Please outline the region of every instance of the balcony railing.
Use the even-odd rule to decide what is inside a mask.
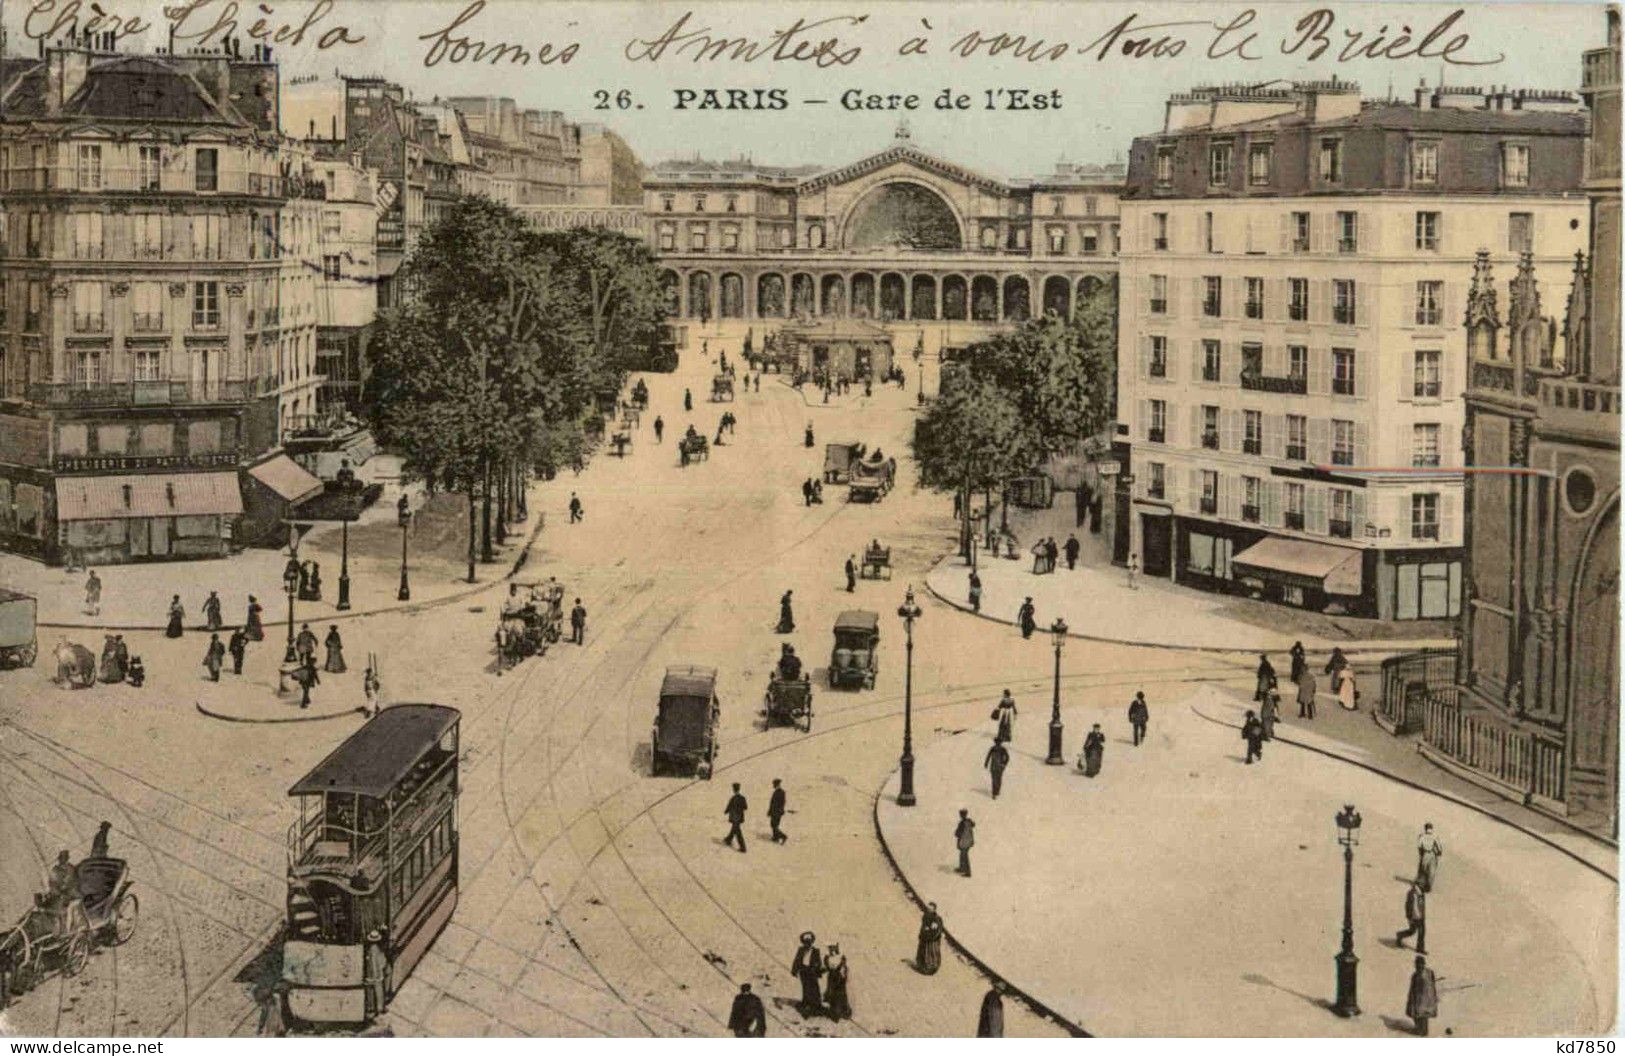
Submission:
[[[1356,311],[1352,305],[1334,305],[1332,314],[1334,323],[1353,325],[1356,321]]]
[[[164,317],[162,313],[133,313],[132,318],[133,330],[140,332],[151,332],[162,331],[165,327]]]
[[[1218,367],[1212,364],[1204,363],[1201,373],[1201,380],[1205,382],[1218,382],[1220,379],[1220,372]]]
[[[1283,524],[1285,528],[1293,530],[1303,530],[1305,526],[1305,517],[1302,511],[1286,511],[1283,515]]]
[[[1202,311],[1205,316],[1212,317],[1218,317],[1221,313],[1221,303],[1217,300],[1205,299],[1202,304]]]
[[[1168,239],[1164,237],[1153,239],[1153,249],[1160,251],[1164,251],[1168,249]]]
[[[1218,506],[1216,496],[1202,495],[1199,500],[1199,511],[1204,514],[1216,515]]]
[[[1438,541],[1440,537],[1440,525],[1436,522],[1413,522],[1411,530],[1411,539],[1418,540]]]
[[[155,182],[151,170],[138,167],[104,167],[98,170],[79,170],[72,164],[59,167],[17,167],[6,171],[7,185],[11,191],[53,191],[96,194],[111,192],[128,193],[204,193],[245,194],[266,197],[287,197],[287,184],[280,175],[229,169],[213,171],[211,187],[209,170],[174,169],[162,171]]]
[[[1342,538],[1352,538],[1352,520],[1328,519],[1328,534],[1333,537]]]
[[[1344,466],[1352,466],[1354,463],[1354,454],[1352,450],[1344,449],[1333,449],[1331,461],[1333,465]]]
[[[1350,376],[1344,377],[1334,377],[1332,381],[1332,394],[1342,396],[1356,396],[1356,387],[1354,378]]]
[[[88,384],[34,383],[27,386],[27,399],[35,403],[60,407],[157,406],[194,403],[221,403],[242,402],[270,390],[258,380],[224,380],[212,382],[168,381],[131,381],[127,380]]]
[[[1284,455],[1285,459],[1303,461],[1307,459],[1306,446],[1303,444],[1295,444],[1288,442],[1284,448]]]
[[[1419,307],[1415,311],[1415,321],[1417,326],[1439,326],[1442,318],[1442,311],[1436,307]]]
[[[1441,389],[1440,382],[1436,381],[1424,382],[1413,385],[1413,398],[1422,399],[1435,399],[1440,397]]]
[[[1270,376],[1243,370],[1240,377],[1241,388],[1249,390],[1274,393],[1303,395],[1307,393],[1307,377],[1293,375],[1285,376]]]
[[[1165,443],[1166,432],[1164,428],[1153,427],[1148,429],[1147,434],[1147,438],[1149,442],[1160,443]]]
[[[1253,438],[1247,438],[1243,440],[1242,448],[1244,453],[1252,455],[1261,455],[1262,447],[1261,439]]]
[[[1161,378],[1166,378],[1166,359],[1153,359],[1149,364],[1148,369],[1148,373],[1150,377]]]
[[[1160,499],[1165,498],[1165,488],[1163,482],[1153,480],[1147,484],[1147,496],[1151,498]]]
[[[1437,452],[1432,454],[1417,454],[1413,456],[1412,463],[1412,468],[1438,468],[1441,463],[1440,456]]]
[[[1251,523],[1257,523],[1260,519],[1260,507],[1256,505],[1243,504],[1241,508],[1241,514],[1242,520]]]
[[[1292,241],[1291,248],[1294,253],[1307,253],[1310,249],[1310,240],[1306,237],[1295,237]]]
[[[1149,310],[1151,314],[1165,314],[1167,311],[1167,299],[1162,299],[1152,298],[1149,303]]]
[[[1201,446],[1206,449],[1217,450],[1220,448],[1220,438],[1218,432],[1205,432],[1201,436]]]
[[[106,330],[105,316],[100,314],[86,314],[74,313],[72,319],[74,331],[82,333],[100,333]]]
[[[1264,313],[1262,301],[1249,300],[1245,304],[1245,317],[1251,319],[1262,319]]]

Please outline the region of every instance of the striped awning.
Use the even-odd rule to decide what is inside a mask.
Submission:
[[[1286,537],[1270,536],[1232,557],[1232,566],[1237,571],[1301,586],[1312,586],[1331,594],[1356,595],[1361,594],[1362,570],[1362,554],[1361,550]]]
[[[57,516],[60,521],[96,520],[170,516],[239,515],[243,510],[237,475],[235,471],[71,477],[56,478]]]
[[[297,503],[321,492],[323,488],[323,482],[285,454],[277,454],[271,458],[247,469],[248,474],[289,503]]]

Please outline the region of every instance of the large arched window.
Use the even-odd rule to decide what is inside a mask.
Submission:
[[[958,219],[946,201],[936,192],[918,184],[898,182],[883,185],[869,192],[854,210],[847,226],[846,244],[849,248],[868,249],[959,250],[963,243]]]

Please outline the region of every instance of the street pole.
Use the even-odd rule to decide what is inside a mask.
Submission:
[[[1045,761],[1047,765],[1065,765],[1062,746],[1063,736],[1063,726],[1060,714],[1060,685],[1061,655],[1068,628],[1064,621],[1058,618],[1052,625],[1051,629],[1054,641],[1054,683],[1052,703],[1052,716],[1049,726],[1049,743],[1047,756]]]
[[[411,521],[411,513],[407,496],[403,493],[398,501],[398,518],[402,533],[400,580],[397,597],[399,601],[409,601],[411,596],[408,575],[407,556],[408,532]]]
[[[914,765],[911,718],[912,698],[912,655],[913,651],[912,632],[913,621],[921,615],[921,609],[916,605],[911,584],[907,591],[904,603],[898,610],[898,615],[904,620],[906,633],[905,698],[905,724],[902,754],[900,758],[900,783],[896,802],[898,806],[911,807],[917,803],[913,785]]]
[[[299,568],[296,552],[290,558],[284,574],[284,580],[288,601],[288,613],[286,646],[283,664],[293,664],[299,659],[295,646],[294,624],[295,620],[295,598],[299,580]]]
[[[1341,948],[1335,959],[1337,992],[1333,1012],[1339,1016],[1347,1018],[1360,1014],[1357,998],[1357,968],[1359,960],[1354,951],[1352,912],[1352,874],[1353,848],[1357,842],[1361,818],[1352,805],[1347,805],[1335,819],[1344,851],[1344,906]]]
[[[341,521],[341,569],[339,579],[339,593],[336,609],[342,611],[350,609],[350,577],[348,571],[348,520]]]

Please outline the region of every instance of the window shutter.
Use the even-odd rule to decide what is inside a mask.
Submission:
[[[1453,348],[1447,347],[1440,352],[1440,393],[1443,400],[1460,400],[1463,396],[1461,378],[1463,373],[1458,370],[1458,363],[1465,358],[1465,351],[1459,352]]]
[[[1192,345],[1190,377],[1193,382],[1200,382],[1202,375],[1203,364],[1205,356],[1202,339],[1194,339]]]
[[[1166,403],[1164,410],[1165,443],[1171,446],[1177,445],[1180,441],[1180,432],[1177,411],[1177,406],[1171,403]]]
[[[1271,344],[1265,345],[1263,365],[1265,374],[1274,377],[1281,377],[1286,375],[1286,360],[1285,345]]]
[[[1149,305],[1151,294],[1151,278],[1147,275],[1138,277],[1136,281],[1138,314],[1142,316],[1149,314]]]
[[[1187,442],[1190,447],[1195,448],[1200,447],[1200,438],[1202,430],[1202,412],[1199,405],[1191,405],[1189,419],[1191,426],[1191,431]]]
[[[1324,535],[1328,533],[1328,506],[1326,489],[1314,486],[1308,486],[1305,495],[1305,525],[1307,531]]]
[[[1446,214],[1442,211],[1437,211],[1435,223],[1435,237],[1438,248],[1437,252],[1441,255],[1454,255],[1454,247],[1451,238],[1454,226],[1446,223]]]
[[[1368,426],[1363,422],[1356,422],[1354,429],[1354,456],[1355,466],[1364,467],[1370,464],[1368,456],[1369,436]]]
[[[1414,379],[1416,363],[1416,354],[1414,350],[1408,350],[1396,358],[1394,399],[1405,402],[1414,401]]]
[[[1165,377],[1172,382],[1177,376],[1176,372],[1177,366],[1177,342],[1170,339],[1165,342]]]
[[[1149,377],[1149,364],[1153,342],[1150,335],[1141,336],[1139,352],[1137,356],[1137,362],[1136,377],[1142,381]]]
[[[1239,478],[1231,475],[1223,475],[1221,479],[1221,493],[1223,497],[1222,511],[1225,516],[1231,519],[1239,519],[1240,513],[1241,488]]]
[[[1291,248],[1293,227],[1291,211],[1284,211],[1279,216],[1277,251],[1283,254],[1289,252]]]
[[[1166,312],[1171,317],[1178,317],[1181,309],[1180,287],[1181,283],[1177,277],[1169,277],[1166,283],[1167,299]]]
[[[1461,543],[1457,536],[1457,506],[1460,496],[1454,491],[1447,491],[1441,494],[1439,505],[1439,545],[1452,545]]]
[[[1442,325],[1447,331],[1465,327],[1465,312],[1459,302],[1459,284],[1445,280],[1442,284],[1440,301],[1441,319]]]
[[[1265,457],[1276,458],[1284,457],[1284,421],[1283,416],[1274,414],[1264,414],[1263,419],[1263,452]]]
[[[1201,471],[1192,467],[1187,473],[1187,480],[1186,509],[1192,512],[1198,512],[1202,493]]]
[[[1307,423],[1307,437],[1309,461],[1316,465],[1328,465],[1330,461],[1330,420],[1319,418],[1310,418]]]
[[[1370,399],[1374,396],[1373,387],[1373,361],[1376,353],[1367,351],[1355,351],[1355,393],[1357,398]]]
[[[1491,253],[1497,256],[1511,252],[1509,241],[1509,217],[1507,213],[1502,212],[1497,215],[1496,222],[1494,243],[1488,247],[1482,246],[1478,247],[1490,249]]]
[[[1459,467],[1465,464],[1460,444],[1461,440],[1459,428],[1452,424],[1441,424],[1439,438],[1439,450],[1441,467]]]
[[[1383,253],[1381,215],[1377,210],[1359,213],[1358,225],[1359,249],[1362,254],[1379,254]]]
[[[1237,441],[1238,424],[1237,420],[1239,412],[1228,409],[1221,409],[1219,417],[1220,427],[1220,450],[1228,452],[1238,449],[1240,445]]]
[[[1273,480],[1265,479],[1260,484],[1263,523],[1278,528],[1282,522],[1280,506],[1280,485]]]
[[[1288,285],[1285,279],[1278,278],[1267,280],[1265,288],[1266,300],[1265,318],[1272,321],[1284,321],[1287,317]]]
[[[1309,284],[1311,296],[1310,313],[1310,321],[1317,323],[1325,323],[1329,321],[1331,316],[1332,288],[1330,280],[1312,280]]]
[[[1314,253],[1330,253],[1335,251],[1337,234],[1336,229],[1336,211],[1322,211],[1315,214],[1312,219],[1312,236],[1311,243]]]
[[[1137,420],[1139,427],[1135,432],[1142,437],[1148,437],[1151,424],[1149,401],[1141,398],[1137,403]]]
[[[1369,503],[1365,489],[1352,489],[1351,510],[1352,533],[1357,537],[1363,535],[1367,524],[1372,521],[1379,520],[1377,507],[1381,504],[1374,495]],[[1408,535],[1408,524],[1403,534]],[[1396,525],[1396,535],[1401,534]]]
[[[1327,395],[1330,391],[1329,383],[1331,368],[1331,359],[1328,349],[1311,346],[1309,350],[1309,369],[1307,382],[1310,395]]]
[[[1164,480],[1165,490],[1164,500],[1173,508],[1183,508],[1182,483],[1177,472],[1165,468]]]
[[[1178,240],[1179,217],[1177,213],[1171,211],[1167,216],[1165,231],[1168,252],[1180,252],[1180,247]],[[1148,233],[1148,244],[1156,237],[1154,226]]]

